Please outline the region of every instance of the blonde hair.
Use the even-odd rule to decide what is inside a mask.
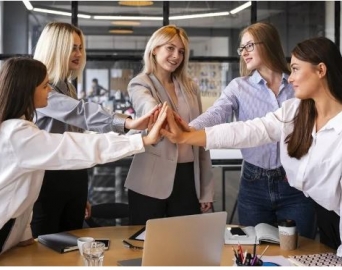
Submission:
[[[174,25],[168,25],[160,28],[152,34],[146,46],[143,59],[144,63],[144,67],[142,73],[151,74],[155,73],[157,69],[157,63],[153,54],[154,49],[164,45],[171,41],[174,37],[178,36],[181,40],[184,46],[184,57],[182,62],[176,70],[171,74],[177,78],[177,79],[187,92],[193,90],[192,84],[192,80],[188,77],[188,73],[189,51],[189,40],[185,30],[181,28]]]
[[[262,22],[258,22],[249,26],[242,30],[240,34],[240,40],[244,34],[248,32],[254,39],[254,43],[260,42],[258,49],[261,58],[266,66],[270,69],[277,72],[289,74],[290,72],[282,46],[279,34],[276,28],[272,24]],[[247,76],[251,74],[254,70],[248,70],[242,56],[240,58],[240,76]]]
[[[45,26],[40,36],[35,49],[34,58],[42,62],[46,65],[50,83],[57,85],[58,81],[67,79],[72,80],[82,76],[82,73],[85,66],[86,58],[84,35],[80,29],[68,23],[52,22]],[[80,69],[69,72],[69,59],[73,49],[74,43],[73,35],[74,33],[78,34],[81,40],[82,46],[81,52],[82,54],[80,61]]]

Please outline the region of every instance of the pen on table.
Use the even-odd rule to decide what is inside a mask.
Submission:
[[[130,243],[125,240],[122,241],[125,246],[131,249],[143,249],[143,247],[136,246]]]
[[[234,253],[234,255],[237,261],[239,261],[239,259],[236,251],[233,246],[232,249]]]
[[[253,257],[255,257],[256,253],[256,247],[257,237],[255,237],[255,240],[253,250]]]
[[[261,254],[259,258],[260,260],[261,258],[269,247],[269,245],[267,246],[266,247],[262,253]]]
[[[256,260],[256,247],[257,237],[255,237],[255,240],[253,248],[253,256],[251,261],[251,265],[253,266]]]
[[[246,260],[248,252],[247,251],[249,250],[246,249],[243,255],[243,259],[242,264],[245,265]]]
[[[240,260],[242,263],[244,258],[243,255],[243,251],[241,246],[239,242],[238,243],[238,253],[240,256]]]

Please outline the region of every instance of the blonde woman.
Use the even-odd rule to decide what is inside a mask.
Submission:
[[[294,96],[293,88],[288,82],[289,70],[282,47],[278,31],[273,25],[267,23],[259,22],[244,28],[240,34],[241,42],[237,51],[240,56],[240,69],[241,77],[233,79],[223,91],[219,99],[203,114],[190,123],[192,127],[199,129],[225,123],[235,115],[238,121],[244,121],[265,115],[280,108],[281,104]],[[275,142],[264,145],[240,150],[244,160],[238,196],[238,208],[239,224],[246,226],[254,226],[260,223],[268,223],[276,226],[278,220],[287,219],[295,219],[300,235],[314,239],[316,233],[314,203],[308,198],[302,192],[289,185],[285,171],[282,166],[280,160],[279,142]]]
[[[133,120],[124,115],[110,112],[104,109],[99,104],[77,100],[76,90],[70,81],[80,77],[84,68],[86,60],[85,45],[83,33],[79,28],[67,23],[54,22],[46,25],[42,32],[35,49],[34,58],[44,63],[48,71],[49,81],[52,91],[49,96],[48,106],[37,110],[36,124],[40,128],[52,133],[63,133],[67,131],[81,132],[87,130],[103,133],[112,131],[123,133],[129,129],[146,129],[150,112],[139,119]],[[88,176],[86,170],[64,171],[46,171],[40,195],[34,207],[32,222],[32,230],[35,237],[39,235],[82,228],[84,218],[90,216],[90,206],[85,212],[88,192]]]
[[[130,211],[130,224],[145,224],[148,219],[201,213],[210,210],[213,199],[213,181],[211,175],[211,165],[209,153],[205,153],[203,148],[174,144],[165,139],[147,149],[145,154],[135,155],[124,186],[128,188],[128,195]],[[202,112],[201,103],[198,88],[188,76],[187,72],[189,55],[189,42],[185,31],[181,28],[169,24],[155,31],[147,43],[144,55],[144,67],[142,72],[129,82],[128,91],[133,107],[138,115],[143,115],[157,104],[165,101],[184,119],[189,122]]]

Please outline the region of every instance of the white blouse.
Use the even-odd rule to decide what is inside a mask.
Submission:
[[[60,170],[89,168],[97,164],[112,162],[124,157],[145,151],[140,133],[139,134],[128,136],[121,136],[116,133],[111,132],[104,134],[86,134],[67,132],[63,134],[53,134],[39,129],[31,122],[19,119],[4,121],[0,126],[0,202],[0,228],[11,219],[16,219],[12,229],[3,247],[3,252],[19,243],[32,237],[30,226],[30,217],[33,205],[39,194],[45,170]]]
[[[299,160],[295,158],[291,158],[287,153],[287,145],[284,141],[288,134],[292,133],[293,127],[293,119],[300,103],[300,99],[291,99],[283,103],[282,107],[276,111],[268,114],[262,118],[258,118],[244,122],[236,122],[228,124],[224,124],[205,129],[207,141],[206,149],[225,148],[242,148],[258,146],[267,143],[280,141],[280,148],[281,162],[287,174],[287,177],[290,185],[304,192],[305,196],[309,196],[319,204],[328,210],[334,211],[341,216],[341,186],[342,164],[342,111],[333,118],[322,128],[317,132],[314,126],[312,133],[313,141],[308,153]],[[338,248],[337,255],[342,257],[342,245]],[[340,220],[340,234],[342,240],[342,223]]]

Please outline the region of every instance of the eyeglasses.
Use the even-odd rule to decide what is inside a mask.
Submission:
[[[252,43],[249,43],[244,46],[238,48],[237,51],[238,55],[242,55],[242,53],[244,49],[248,52],[252,52],[254,49],[254,45],[263,43],[261,42],[256,42]]]

